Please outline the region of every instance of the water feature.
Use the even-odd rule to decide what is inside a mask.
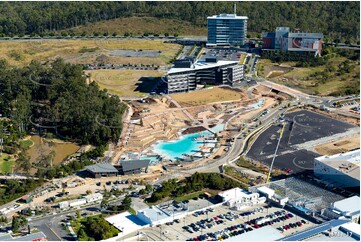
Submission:
[[[260,100],[256,103],[255,104],[251,104],[251,105],[254,109],[258,109],[259,108],[264,104],[264,100],[262,99]]]
[[[201,136],[210,136],[214,135],[209,131],[207,130],[199,133],[189,134],[182,136],[178,139],[173,141],[161,141],[153,145],[153,152],[159,154],[167,159],[174,160],[185,158],[183,154],[191,155],[199,151],[201,146],[204,146],[204,143],[196,139]],[[214,132],[218,132],[224,129],[224,124],[220,124],[210,129],[212,129]]]

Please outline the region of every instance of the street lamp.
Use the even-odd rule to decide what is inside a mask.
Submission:
[[[124,241],[124,227],[121,227],[122,233],[122,241]]]

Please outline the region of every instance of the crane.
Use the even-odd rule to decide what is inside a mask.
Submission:
[[[281,128],[280,134],[276,148],[273,156],[270,168],[268,174],[266,182],[267,183],[269,182],[273,166],[276,156],[279,146],[281,139],[283,135],[284,129],[287,123],[285,120],[282,124],[282,130]]]

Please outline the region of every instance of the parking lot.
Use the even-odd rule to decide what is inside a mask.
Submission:
[[[202,55],[200,57],[201,60],[205,60],[208,57],[214,57],[216,56],[218,60],[237,61],[239,61],[240,57],[241,51],[240,51],[236,49],[208,49],[204,48],[203,51]]]
[[[276,158],[274,164],[274,166],[280,169],[289,169],[296,173],[306,170],[312,170],[314,165],[314,158],[319,156],[317,153],[303,149],[299,149],[297,145],[302,144],[309,141],[313,141],[336,134],[345,133],[346,131],[355,127],[354,125],[306,110],[301,110],[284,115],[288,121],[285,127]],[[271,126],[258,136],[258,137],[248,152],[246,157],[259,161],[264,164],[270,165],[278,142],[279,133],[282,127],[281,124]]]
[[[285,236],[305,229],[314,225],[312,223],[289,212],[280,208],[273,207],[265,205],[254,207],[240,211],[236,211],[232,210],[227,206],[222,205],[213,209],[208,209],[206,212],[190,215],[171,224],[170,223],[151,228],[152,232],[159,234],[163,240],[193,240],[197,241],[202,240],[221,240],[254,230],[264,226],[271,226],[276,229]]]

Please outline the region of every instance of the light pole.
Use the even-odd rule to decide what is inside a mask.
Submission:
[[[122,231],[122,241],[124,241],[124,227],[121,227]]]

